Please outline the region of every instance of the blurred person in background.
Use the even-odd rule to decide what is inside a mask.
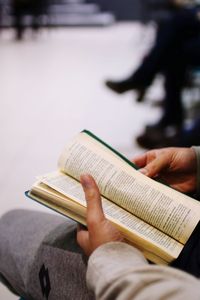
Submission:
[[[12,4],[14,19],[14,26],[16,30],[16,39],[19,40],[23,39],[23,35],[26,24],[24,24],[24,16],[26,15],[30,15],[31,17],[31,28],[35,31],[39,30],[40,22],[40,16],[45,12],[47,5],[47,1],[45,0],[12,0]]]
[[[147,125],[143,134],[137,140],[140,145],[146,148],[151,148],[167,146],[176,143],[180,144],[187,147],[189,142],[184,145],[182,138],[176,139],[176,134],[180,132],[183,128],[183,124],[185,116],[181,96],[181,92],[186,83],[187,79],[188,70],[194,67],[200,66],[200,8],[192,1],[172,1],[176,8],[173,13],[169,18],[159,23],[156,38],[154,45],[148,54],[144,58],[140,66],[126,79],[119,81],[106,80],[106,86],[113,91],[119,94],[135,89],[138,93],[138,101],[142,101],[146,90],[151,84],[157,73],[163,73],[165,80],[165,97],[163,103],[163,113],[161,119],[155,124],[151,125]],[[169,126],[172,127],[175,134],[172,138],[165,140],[165,144],[162,144],[163,139],[163,135]],[[185,5],[189,3],[194,5],[186,8]]]

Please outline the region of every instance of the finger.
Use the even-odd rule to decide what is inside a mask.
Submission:
[[[145,166],[147,161],[147,153],[145,153],[134,157],[132,160],[132,162],[138,166],[139,168],[140,166],[140,168]]]
[[[88,226],[89,226],[88,222],[92,221],[93,225],[98,224],[105,218],[102,207],[101,198],[101,196],[98,187],[95,182],[92,176],[86,174],[81,176],[80,181],[82,185],[84,190],[87,203],[87,222]]]
[[[145,166],[146,167],[140,170],[141,172],[142,173],[150,177],[160,176],[159,175],[159,174],[168,168],[170,163],[167,155],[163,154],[164,155],[161,155],[156,158]]]
[[[148,151],[133,158],[133,164],[134,162],[137,166],[141,168],[146,166],[148,163],[154,159],[155,159],[156,155],[156,152],[157,154],[159,150],[151,150],[149,151]]]
[[[89,234],[87,230],[83,229],[81,229],[78,225],[77,230],[77,241],[79,245],[83,250],[86,254],[88,250],[88,249],[90,246],[89,238]]]

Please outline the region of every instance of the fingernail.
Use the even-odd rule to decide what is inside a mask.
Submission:
[[[144,168],[140,169],[139,168],[139,172],[140,172],[145,175],[147,175],[148,171]]]
[[[82,185],[86,188],[91,187],[92,186],[91,179],[90,175],[88,174],[84,174],[80,176],[80,178]]]

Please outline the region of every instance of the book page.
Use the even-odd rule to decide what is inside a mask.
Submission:
[[[127,239],[137,244],[139,240],[140,246],[144,248],[146,244],[146,250],[150,251],[149,247],[149,243],[151,244],[151,248],[158,253],[161,253],[162,257],[167,261],[178,256],[184,246],[155,228],[136,217],[131,214],[118,206],[112,202],[102,197],[102,204],[104,212],[107,218],[114,223],[119,226],[120,230],[124,235]],[[66,199],[71,199],[83,206],[86,207],[85,196],[81,185],[79,182],[72,178],[63,174],[64,173],[55,172],[42,177],[40,179],[43,183],[54,189],[68,198]],[[62,201],[58,205],[65,206],[72,211],[72,208],[67,201]],[[59,198],[54,201],[58,204]]]
[[[90,136],[83,132],[76,136],[66,147],[59,160],[59,168],[64,172],[79,180],[81,174],[88,173],[93,176],[97,183],[103,196],[113,201],[133,214],[148,223],[184,244],[187,240],[200,219],[200,206],[199,202],[160,183],[147,177],[136,170],[113,152],[105,146]]]
[[[41,183],[36,183],[28,193],[28,197],[35,200],[36,201],[53,210],[60,213],[81,224],[86,226],[86,221],[85,216],[83,212],[82,206],[77,203],[75,207],[73,201],[71,204],[70,199],[69,200],[66,196],[64,200],[63,199],[63,195],[57,192],[46,185]]]

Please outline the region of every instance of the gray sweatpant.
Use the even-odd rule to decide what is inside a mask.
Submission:
[[[76,242],[76,223],[66,218],[60,216],[33,211],[23,210],[13,210],[4,215],[0,220],[0,279],[10,290],[23,297],[27,300],[31,299],[36,300],[42,300],[46,299],[51,300],[82,300],[94,299],[94,295],[87,290],[85,278],[86,268],[86,260],[80,248]]]

